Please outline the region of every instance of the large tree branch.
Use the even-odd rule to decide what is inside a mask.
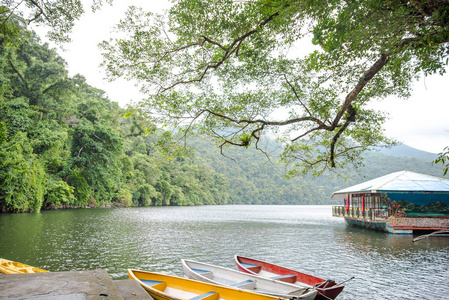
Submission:
[[[39,13],[38,11],[33,19],[29,20],[28,24],[29,24],[37,19],[42,15],[48,20],[50,20],[49,19],[45,13],[44,9],[35,1],[33,0],[28,0],[38,9]]]
[[[335,168],[335,150],[336,144],[339,138],[344,131],[345,131],[352,121],[348,119],[339,129],[332,139],[330,149],[330,158],[329,158],[331,165],[332,168]]]
[[[352,91],[346,96],[345,100],[333,122],[333,126],[337,126],[343,115],[350,108],[351,113],[347,120],[346,120],[344,124],[337,132],[334,136],[331,143],[330,160],[332,167],[335,167],[335,147],[338,140],[341,135],[354,120],[355,116],[357,113],[351,105],[353,101],[357,98],[361,91],[370,80],[387,64],[390,58],[390,54],[381,54],[380,58],[373,64],[371,68],[366,71],[360,79]],[[396,48],[399,49],[403,48],[417,41],[417,38],[405,38],[398,44]],[[447,39],[443,39],[438,43],[443,43],[447,42]]]
[[[337,114],[332,123],[335,128],[340,121],[344,114],[351,104],[357,97],[361,91],[372,78],[383,68],[390,59],[389,55],[381,54],[380,58],[365,72],[351,92],[347,95],[343,104],[340,108]]]
[[[389,60],[389,55],[381,54],[380,58],[363,74],[356,85],[350,93],[346,96],[345,101],[339,110],[337,114],[332,123],[332,127],[335,129],[338,125],[341,119],[347,110],[351,113],[347,118],[344,124],[339,129],[332,139],[330,149],[330,155],[329,159],[331,164],[331,167],[335,168],[335,156],[336,158],[335,150],[336,144],[342,133],[346,130],[350,123],[355,121],[355,117],[357,113],[351,104],[355,100],[362,90],[371,79],[386,65]]]
[[[205,113],[208,113],[215,116],[229,121],[236,124],[262,124],[265,126],[285,126],[307,121],[310,121],[316,123],[324,128],[330,128],[324,122],[316,118],[307,116],[299,118],[295,118],[284,121],[270,121],[259,119],[254,120],[240,119],[235,119],[225,115],[212,111],[209,109],[203,109],[197,113],[197,116],[201,115]]]

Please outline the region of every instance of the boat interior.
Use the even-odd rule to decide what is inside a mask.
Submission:
[[[258,273],[260,272],[262,267],[259,265],[252,264],[246,263],[239,263],[247,269],[257,274]]]
[[[143,280],[139,280],[146,285],[152,288],[160,291],[172,296],[185,299],[194,300],[220,300],[219,293],[214,291],[210,291],[199,295],[194,293],[188,292],[183,290],[168,286],[165,281]]]
[[[209,279],[218,283],[220,283],[224,285],[230,285],[230,286],[242,289],[246,289],[251,290],[256,288],[256,282],[252,280],[249,280],[237,281],[233,278],[226,278],[224,273],[223,276],[215,276],[214,272],[210,270],[199,269],[197,268],[192,268],[192,271]]]
[[[193,271],[204,276],[205,276],[215,282],[224,285],[228,285],[236,288],[248,290],[257,290],[257,292],[266,294],[271,295],[277,295],[281,292],[286,292],[286,294],[287,295],[300,295],[308,291],[308,288],[300,285],[292,286],[290,287],[290,291],[287,292],[285,291],[285,287],[281,288],[276,285],[270,285],[267,289],[257,285],[257,281],[253,280],[246,279],[242,281],[236,281],[235,274],[219,274],[222,276],[215,276],[213,271],[195,268]],[[286,275],[285,279],[286,278],[292,278],[291,276],[297,277],[294,275]],[[283,275],[279,277],[284,277]]]

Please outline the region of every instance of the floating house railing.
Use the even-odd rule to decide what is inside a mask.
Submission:
[[[367,222],[363,224],[376,224],[385,223],[387,226],[396,230],[400,229],[415,230],[436,230],[449,228],[449,216],[430,217],[416,216],[411,216],[389,215],[388,209],[380,209],[368,208],[364,209],[356,207],[352,207],[348,208],[344,206],[333,206],[332,209],[333,216],[340,217],[347,219],[357,220]]]
[[[367,208],[365,209],[352,207],[348,208],[343,206],[333,206],[332,209],[333,216],[350,218],[368,221],[383,221],[387,220],[389,216],[387,209],[379,209]]]

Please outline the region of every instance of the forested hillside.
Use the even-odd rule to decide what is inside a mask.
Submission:
[[[224,153],[227,157],[222,156],[218,148],[212,149],[211,144],[204,140],[198,140],[193,143],[198,147],[197,154],[199,156],[214,168],[217,173],[224,174],[229,181],[230,189],[230,197],[233,203],[268,204],[332,204],[330,198],[333,192],[346,187],[394,172],[405,170],[441,177],[443,173],[443,165],[433,165],[428,157],[433,155],[415,149],[416,153],[421,153],[420,157],[401,157],[384,154],[378,151],[365,152],[364,166],[358,169],[346,170],[346,176],[338,176],[338,173],[325,175],[317,177],[307,176],[301,176],[288,179],[285,178],[285,165],[275,163],[277,159],[272,157],[272,163],[269,162],[264,154],[252,148],[245,149],[237,148]],[[279,148],[274,141],[266,141],[273,144],[267,148],[275,149]],[[397,148],[404,148],[403,144]],[[414,148],[404,147],[408,149]]]
[[[440,176],[443,167],[433,167],[428,159],[394,157],[375,152],[366,154],[366,165],[347,182],[340,178],[329,178],[324,176],[316,178],[304,177],[286,179],[284,165],[277,164],[275,156],[269,161],[265,155],[251,147],[232,149],[226,152],[227,157],[220,154],[220,150],[206,139],[194,138],[187,143],[195,147],[194,156],[175,155],[176,148],[168,133],[155,128],[147,135],[136,115],[124,119],[125,110],[107,98],[104,92],[89,85],[81,75],[69,77],[64,62],[55,51],[40,43],[38,37],[33,36],[18,47],[7,44],[0,45],[0,212],[24,212],[55,208],[114,206],[240,204],[329,204],[332,192],[353,183],[405,169]],[[274,150],[278,146],[272,141],[266,141]]]
[[[5,43],[0,45],[1,88],[0,93],[0,212],[24,212],[57,207],[92,207],[99,206],[227,204],[229,197],[225,178],[200,161],[182,157],[172,160],[170,143],[159,143],[162,132],[154,131],[147,136],[134,117],[124,119],[125,110],[105,97],[104,92],[88,85],[80,74],[70,78],[67,74],[65,63],[55,51],[39,43],[36,35],[17,47]]]

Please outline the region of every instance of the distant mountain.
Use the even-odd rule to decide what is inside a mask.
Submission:
[[[275,163],[277,159],[273,157],[271,163],[267,160],[266,156],[252,148],[245,149],[241,148],[230,148],[226,153],[231,159],[224,157],[216,146],[205,139],[195,139],[194,144],[196,148],[196,156],[226,179],[231,203],[240,204],[325,204],[338,203],[330,199],[334,192],[352,185],[392,173],[405,170],[441,177],[443,173],[441,164],[433,165],[432,161],[436,158],[436,154],[426,152],[404,145],[378,151],[369,151],[364,154],[364,166],[357,170],[346,169],[348,176],[344,178],[324,176],[315,177],[309,176],[301,176],[290,179],[285,179],[285,165]],[[276,148],[276,141],[266,141],[268,150]],[[273,149],[272,153],[277,153]]]
[[[378,151],[381,153],[387,155],[398,157],[403,157],[416,158],[423,159],[428,161],[432,161],[436,159],[437,155],[436,153],[432,153],[416,149],[411,147],[404,144],[403,144],[390,148],[383,148]]]

